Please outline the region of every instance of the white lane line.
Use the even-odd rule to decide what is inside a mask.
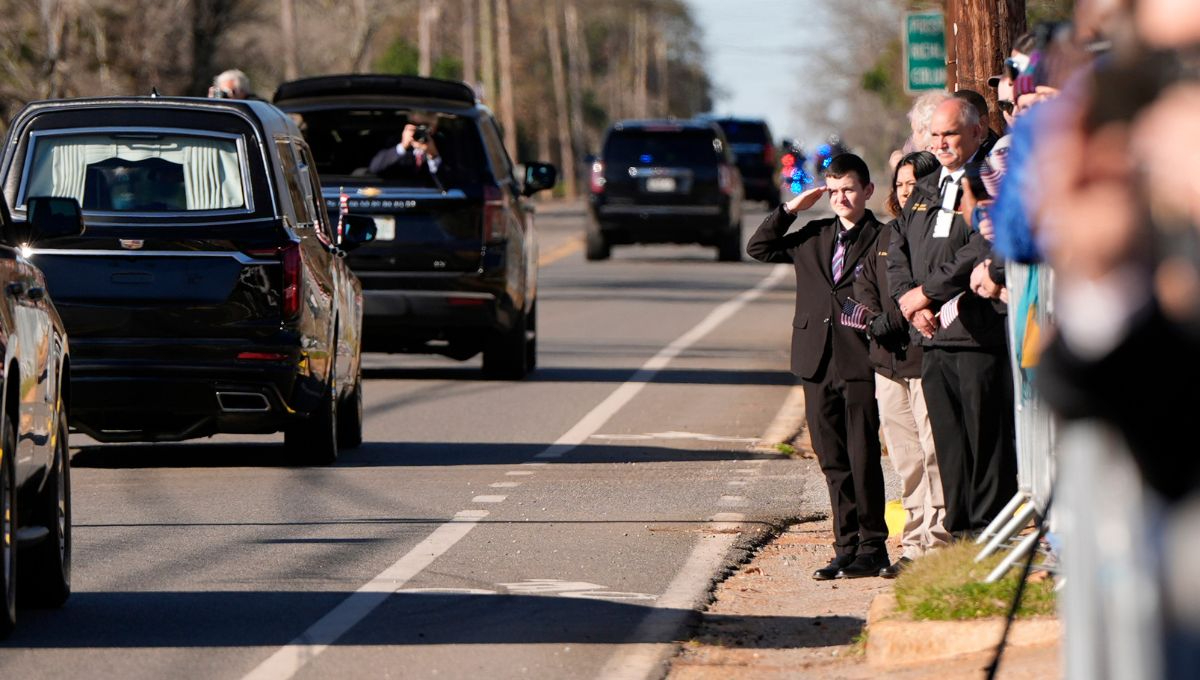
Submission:
[[[506,476],[527,476],[535,474],[534,472],[530,471],[510,471],[506,472]]]
[[[508,497],[505,495],[480,495],[473,498],[471,502],[478,503],[501,503]]]
[[[521,482],[498,482],[489,484],[489,488],[514,488],[520,486]]]
[[[763,451],[777,452],[776,446],[781,443],[791,443],[804,428],[806,422],[804,393],[802,385],[797,384],[790,389],[786,398],[772,421],[760,439],[759,443],[752,448]]]
[[[561,457],[584,442],[630,401],[652,380],[654,376],[680,354],[771,288],[792,269],[787,264],[779,264],[772,268],[771,273],[753,287],[720,305],[701,321],[651,358],[630,378],[587,414],[567,432],[546,449],[533,457],[539,459],[555,459]]]
[[[391,595],[469,533],[488,512],[481,510],[466,510],[457,513],[451,521],[443,524],[393,564],[349,596],[288,644],[278,650],[245,676],[242,680],[282,680],[291,677],[354,626],[365,618]]]
[[[747,475],[752,475],[756,474],[759,470],[744,468],[739,468],[731,471],[732,474]]]
[[[745,480],[732,480],[726,483],[729,486],[735,486],[739,487],[741,486],[745,486],[749,484],[749,482]]]
[[[748,505],[745,497],[738,495],[722,495],[717,504],[724,507],[740,507]]]
[[[707,595],[711,579],[738,536],[736,529],[743,516],[735,513],[720,513],[705,528],[710,532],[703,535],[683,566],[629,638],[629,644],[621,644],[598,674],[599,680],[641,680],[662,675],[662,664],[666,657],[674,651],[676,638],[693,611]],[[663,642],[641,642],[647,640]]]

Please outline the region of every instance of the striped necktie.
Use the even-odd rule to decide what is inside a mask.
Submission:
[[[846,245],[849,235],[848,231],[844,229],[837,234],[831,269],[832,271],[832,278],[835,283],[841,278],[846,252]]]

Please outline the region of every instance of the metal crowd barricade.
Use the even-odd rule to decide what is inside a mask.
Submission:
[[[1164,508],[1156,495],[1146,487],[1119,434],[1102,424],[1077,423],[1064,426],[1058,449],[1062,467],[1054,510],[1056,529],[1062,540],[1061,588],[1057,600],[1063,628],[1063,677],[1067,680],[1151,680],[1167,677],[1167,653],[1172,636],[1165,633],[1165,597],[1160,578],[1164,571]]]
[[[1033,389],[1031,377],[1021,369],[1022,349],[1029,323],[1035,323],[1041,330],[1048,327],[1053,316],[1052,303],[1053,275],[1048,266],[1009,261],[1006,265],[1006,285],[1009,295],[1008,323],[1010,358],[1013,368],[1014,414],[1017,460],[1018,492],[976,540],[985,545],[976,557],[977,562],[993,554],[1028,525],[1035,515],[1045,516],[1054,481],[1054,460],[1055,422],[1051,410]],[[987,577],[987,582],[997,581],[1023,556],[1036,547],[1036,534],[1031,534],[1021,541]],[[1027,308],[1022,303],[1030,292],[1037,293],[1032,315],[1025,315]]]

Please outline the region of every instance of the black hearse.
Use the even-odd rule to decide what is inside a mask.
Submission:
[[[326,212],[310,150],[292,119],[266,102],[184,98],[132,97],[34,102],[23,109],[12,122],[0,169],[0,185],[16,217],[25,217],[31,197],[46,195],[79,200],[88,229],[80,236],[35,246],[28,257],[43,270],[74,347],[72,426],[100,441],[174,441],[225,433],[285,433],[286,446],[295,461],[332,463],[341,447],[357,446],[362,436],[360,343],[361,287],[344,263],[344,253],[373,236],[374,224],[361,217],[332,222]]]
[[[526,163],[522,180],[518,180],[495,118],[465,83],[408,76],[364,74],[315,77],[282,84],[274,94],[274,103],[300,119],[322,178],[327,206],[372,216],[379,230],[376,240],[348,257],[354,272],[362,279],[365,295],[364,343],[372,351],[437,353],[462,360],[483,352],[483,371],[490,377],[519,380],[535,367],[537,355],[537,241],[529,195],[555,185],[556,169],[545,163]],[[436,163],[382,165],[380,157],[409,148],[405,127],[419,139],[432,140],[438,151]]]

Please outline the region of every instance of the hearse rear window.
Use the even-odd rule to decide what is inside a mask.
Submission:
[[[178,213],[182,212],[248,209],[238,136],[195,135],[173,132],[113,131],[83,133],[33,133],[29,160],[20,202],[31,196],[71,197],[79,201],[84,211],[124,213]]]

